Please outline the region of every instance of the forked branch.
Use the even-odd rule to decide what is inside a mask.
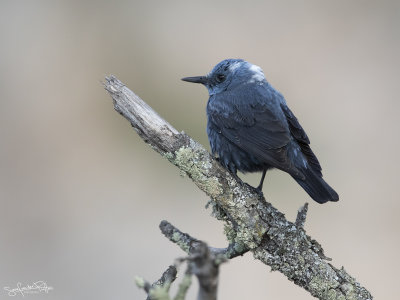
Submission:
[[[183,132],[179,132],[163,119],[150,107],[114,76],[106,77],[105,87],[113,99],[115,110],[125,117],[145,142],[189,176],[197,186],[211,198],[211,203],[215,217],[225,222],[225,230],[229,243],[235,248],[233,253],[241,253],[249,248],[254,257],[275,270],[281,272],[290,280],[320,299],[372,299],[372,295],[342,268],[338,269],[328,262],[320,244],[307,235],[303,227],[305,219],[305,214],[303,209],[296,223],[289,222],[282,213],[277,210],[252,188],[237,180],[212,157],[206,149]]]

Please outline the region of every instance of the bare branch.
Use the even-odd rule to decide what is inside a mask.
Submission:
[[[114,101],[114,108],[127,119],[138,133],[149,145],[190,177],[196,185],[210,197],[213,209],[219,212],[216,218],[226,221],[225,232],[230,243],[235,243],[245,249],[250,249],[255,258],[284,274],[287,278],[308,291],[314,296],[323,299],[372,299],[371,294],[343,269],[339,269],[328,263],[319,244],[306,235],[305,231],[286,219],[284,215],[277,210],[252,188],[239,182],[210,155],[207,150],[184,133],[180,133],[158,115],[142,100],[126,87],[114,76],[106,77],[105,88],[110,94]]]

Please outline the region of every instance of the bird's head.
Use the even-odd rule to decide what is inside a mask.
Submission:
[[[186,77],[181,79],[184,81],[196,83],[200,83],[206,86],[210,95],[216,94],[225,91],[232,89],[240,85],[253,83],[262,84],[266,82],[264,74],[261,68],[241,59],[226,59],[217,64],[212,70],[211,72],[204,76]]]

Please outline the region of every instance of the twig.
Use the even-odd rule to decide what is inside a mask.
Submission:
[[[199,242],[199,240],[190,236],[189,234],[183,233],[173,225],[164,219],[160,224],[159,227],[162,233],[171,241],[175,243],[184,251],[188,254],[190,254],[190,251],[193,244]],[[235,243],[231,243],[228,247],[224,248],[219,248],[209,247],[209,251],[215,255],[220,257],[222,260],[222,257],[229,259],[242,255],[250,250],[241,247]]]
[[[177,271],[176,267],[171,265],[167,269],[162,275],[161,278],[152,284],[140,277],[135,277],[136,285],[144,290],[148,295],[147,300],[161,300],[163,299],[168,300],[169,296],[168,294],[170,287],[171,283],[176,279]]]
[[[177,244],[182,250],[188,254],[189,254],[193,244],[200,241],[187,234],[188,233],[183,233],[169,222],[165,220],[164,220],[160,223],[159,227],[162,233],[171,241]]]
[[[305,223],[308,209],[308,203],[305,203],[304,206],[300,207],[300,210],[299,208],[295,223],[296,227],[301,228],[303,228]]]
[[[147,281],[144,279],[140,277],[136,277],[135,280],[135,282],[138,287],[143,289],[147,294],[149,293],[151,288],[151,284]]]
[[[218,279],[219,269],[219,263],[216,262],[216,257],[209,250],[208,245],[200,241],[193,244],[190,256],[191,266],[191,272],[198,278],[199,284],[198,300],[216,300],[217,298]]]
[[[191,276],[192,278],[192,274],[190,271],[190,267],[188,267],[180,284],[179,285],[177,293],[175,297],[174,296],[174,300],[184,300],[188,290],[192,282]]]
[[[162,274],[161,278],[152,284],[151,289],[156,289],[160,287],[165,289],[167,293],[168,293],[171,283],[175,281],[177,274],[177,270],[175,266],[171,265],[170,265],[166,271]],[[152,300],[150,296],[151,294],[151,292],[149,292],[149,297],[148,295],[147,300]]]
[[[251,250],[255,258],[284,274],[287,278],[311,293],[312,295],[321,299],[372,299],[371,294],[343,269],[339,269],[328,263],[320,250],[309,236],[307,236],[303,228],[298,228],[254,190],[246,185],[241,184],[209,154],[207,150],[184,133],[180,133],[158,115],[143,101],[114,76],[106,78],[105,87],[113,99],[115,110],[124,116],[143,139],[149,145],[190,177],[198,187],[212,199],[212,205],[222,212],[218,218],[226,221],[225,232],[230,242]]]
[[[199,283],[199,287],[198,300],[216,300],[218,283],[219,265],[226,261],[226,254],[233,252],[226,250],[230,247],[223,249],[208,247],[207,244],[193,237],[186,233],[184,233],[167,221],[163,220],[160,224],[160,229],[165,236],[171,241],[175,243],[184,251],[190,255],[182,260],[190,261],[190,265],[189,272],[197,276]]]

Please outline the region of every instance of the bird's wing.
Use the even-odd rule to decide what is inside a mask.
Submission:
[[[262,162],[271,166],[284,170],[297,177],[302,176],[290,160],[287,154],[287,146],[291,139],[290,132],[284,116],[282,113],[278,102],[274,102],[276,110],[270,107],[269,103],[263,99],[266,95],[261,92],[254,89],[245,91],[237,89],[231,92],[225,92],[221,94],[213,95],[210,99],[207,109],[210,122],[219,129],[220,133],[233,143],[243,150],[253,155]],[[274,96],[270,94],[266,96]]]
[[[295,116],[291,111],[286,105],[282,103],[281,108],[285,115],[289,126],[290,131],[292,135],[295,139],[300,147],[302,152],[307,159],[309,164],[313,170],[315,172],[322,177],[321,168],[320,164],[317,158],[309,146],[310,142],[308,137],[306,133],[300,124]]]

